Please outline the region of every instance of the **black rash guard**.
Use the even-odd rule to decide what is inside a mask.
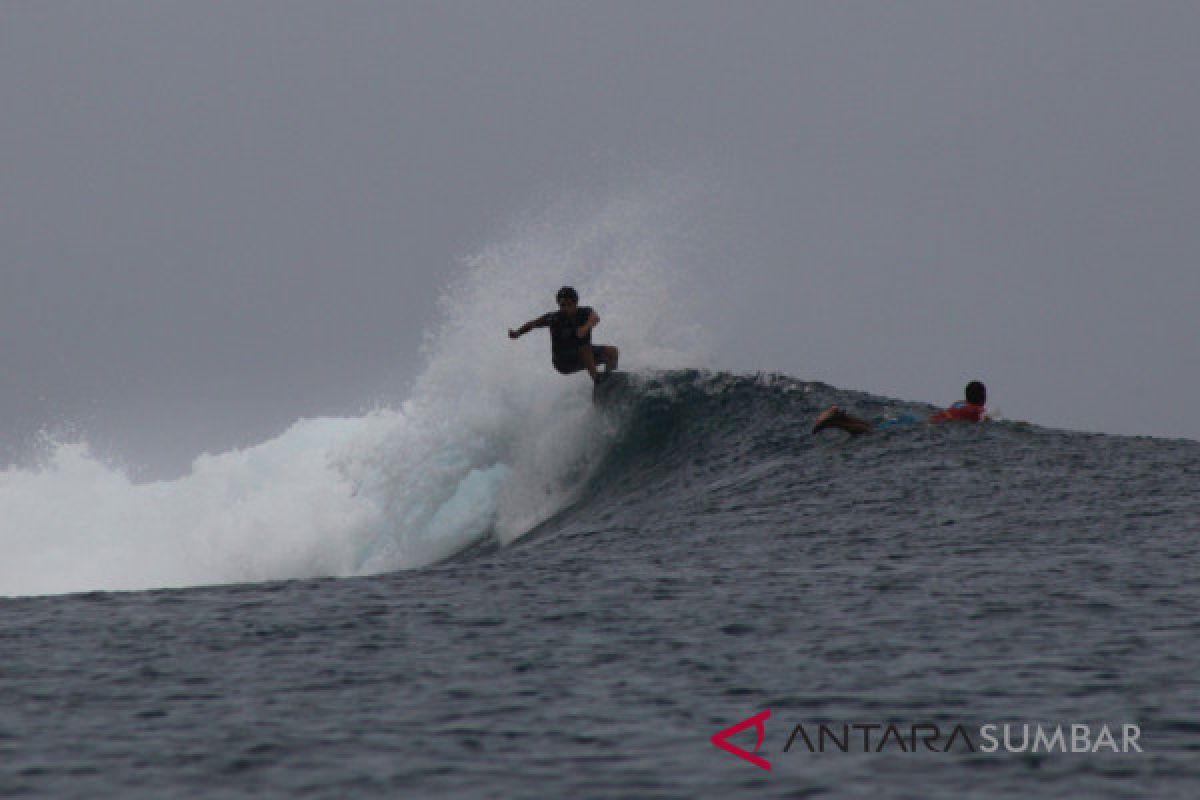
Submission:
[[[584,365],[580,351],[583,346],[591,346],[594,359],[598,361],[601,356],[601,348],[591,345],[591,331],[584,337],[579,337],[575,331],[588,322],[593,312],[593,308],[582,306],[577,308],[575,314],[569,317],[562,310],[546,313],[536,321],[535,327],[550,327],[552,350],[552,362],[556,370],[563,374],[568,374],[584,369]]]
[[[578,337],[576,331],[589,320],[594,310],[590,307],[582,306],[577,308],[573,317],[569,317],[562,311],[549,312],[538,319],[538,327],[549,327],[552,341],[552,357],[557,360],[577,354],[580,347],[591,342],[591,331],[583,338]]]

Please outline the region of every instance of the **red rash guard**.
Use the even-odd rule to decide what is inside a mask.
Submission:
[[[985,406],[958,401],[948,408],[930,417],[929,422],[959,421],[978,422],[982,420]]]

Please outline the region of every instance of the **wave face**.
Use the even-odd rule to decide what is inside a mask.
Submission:
[[[818,412],[834,403],[868,418],[923,418],[936,409],[776,375],[747,376],[680,371],[643,377],[627,417],[579,501],[543,527],[544,532],[596,534],[609,529],[645,536],[726,536],[732,532],[829,537],[841,542],[865,531],[889,531],[915,548],[933,532],[958,531],[971,538],[1008,541],[1035,554],[1040,544],[1075,536],[1139,548],[1194,547],[1189,538],[1200,528],[1200,499],[1193,490],[1200,471],[1200,444],[1191,441],[1125,437],[1050,430],[1018,422],[902,424],[857,438],[833,429],[814,436],[809,431]]]

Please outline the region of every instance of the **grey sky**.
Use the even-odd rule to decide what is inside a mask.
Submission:
[[[1200,45],[1200,5],[1176,3],[357,3],[353,2],[27,3],[0,1],[0,365],[0,438],[13,454],[41,424],[77,423],[95,443],[154,471],[181,469],[194,454],[264,438],[301,416],[353,412],[379,398],[397,398],[420,365],[420,338],[434,320],[434,300],[462,263],[514,219],[559,192],[598,197],[670,174],[697,186],[689,247],[692,297],[723,368],[772,370],[909,399],[949,402],[969,378],[982,377],[1005,416],[1068,428],[1200,438],[1192,404],[1200,386],[1193,306],[1200,295]],[[554,286],[530,300],[530,315],[546,309]],[[496,319],[498,334],[521,320]]]

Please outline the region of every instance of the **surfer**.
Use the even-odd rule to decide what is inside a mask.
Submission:
[[[981,381],[971,381],[966,386],[964,392],[965,400],[956,402],[946,409],[930,416],[927,421],[936,423],[952,421],[978,422],[985,419],[984,414],[986,402],[986,387]],[[872,432],[876,427],[872,423],[847,413],[834,405],[819,415],[812,429],[813,435],[828,427],[834,427],[855,435]]]
[[[570,374],[585,368],[596,383],[601,382],[617,369],[619,352],[615,346],[591,344],[591,332],[601,319],[592,308],[578,306],[578,294],[574,288],[565,285],[555,294],[559,310],[547,313],[526,323],[516,330],[509,329],[508,334],[511,339],[516,339],[535,328],[549,327],[552,341],[552,364],[560,374]],[[603,364],[606,368],[604,373],[598,372],[597,364]]]

